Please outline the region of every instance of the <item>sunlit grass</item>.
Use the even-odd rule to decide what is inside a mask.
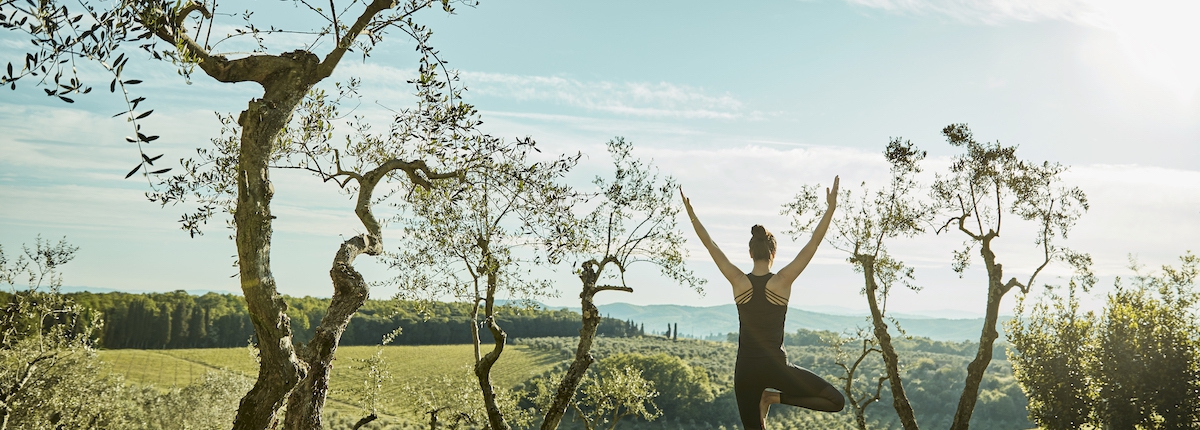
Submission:
[[[257,373],[257,365],[247,348],[213,348],[209,349],[144,350],[106,350],[99,353],[102,360],[109,364],[114,372],[122,374],[128,383],[151,384],[163,389],[186,385],[212,369],[224,369],[253,380]],[[473,350],[471,345],[431,345],[427,346],[382,346],[383,367],[391,376],[384,384],[377,399],[377,408],[384,416],[406,416],[405,407],[413,402],[403,388],[407,385],[420,385],[435,377],[457,375],[472,379]],[[327,408],[356,416],[369,408],[369,392],[363,387],[369,371],[363,360],[375,355],[379,347],[373,346],[339,347],[332,374]],[[523,345],[508,345],[492,373],[493,385],[509,389],[543,372],[558,363],[557,359],[530,349]]]
[[[164,390],[174,386],[179,387],[191,384],[195,380],[200,378],[210,367],[200,364],[189,362],[164,353],[160,350],[137,350],[125,349],[99,351],[99,357],[104,362],[115,372],[123,375],[127,382],[142,385],[153,385],[158,388]]]

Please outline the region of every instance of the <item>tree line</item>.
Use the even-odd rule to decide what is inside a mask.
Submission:
[[[203,295],[193,295],[183,291],[137,294],[117,292],[99,293],[82,292],[62,294],[67,300],[78,304],[83,315],[80,321],[90,321],[93,316],[101,323],[98,330],[89,330],[97,347],[112,349],[215,348],[238,347],[257,340],[242,296],[209,292]],[[388,335],[400,329],[391,343],[401,345],[461,344],[471,343],[470,305],[465,303],[369,300],[350,321],[342,340],[343,345],[378,345]],[[512,338],[559,336],[577,336],[582,325],[579,313],[564,309],[554,310],[503,305],[498,317]],[[296,341],[309,342],[331,299],[324,298],[284,296]],[[597,335],[612,337],[640,336],[644,332],[635,322],[603,317],[597,331]],[[0,303],[14,303],[17,299],[12,292],[0,291]]]

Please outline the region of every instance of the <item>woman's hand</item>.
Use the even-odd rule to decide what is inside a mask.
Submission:
[[[832,211],[836,208],[839,185],[839,176],[835,176],[834,183],[833,181],[832,189],[828,188],[826,189],[827,193],[827,203],[828,207],[827,211]]]
[[[695,220],[694,210],[690,204],[690,200],[684,194],[681,186],[679,186],[679,189],[682,200],[690,220]]]

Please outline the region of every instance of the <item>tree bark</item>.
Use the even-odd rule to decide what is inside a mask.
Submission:
[[[860,410],[855,410],[855,422],[858,429],[863,430],[867,430],[865,418],[864,411]]]
[[[886,376],[877,380],[876,393],[872,396],[860,399],[853,396],[853,386],[855,375],[859,367],[864,359],[869,356],[871,352],[882,352],[878,349],[868,348],[867,343],[865,339],[862,352],[858,358],[850,367],[838,362],[846,372],[846,377],[844,385],[844,391],[854,413],[856,426],[860,430],[867,430],[865,418],[865,409],[875,402],[879,400],[883,382],[888,379]]]
[[[301,355],[309,367],[309,371],[292,392],[288,400],[285,428],[297,430],[318,430],[323,428],[322,411],[326,400],[333,361],[341,336],[352,317],[369,296],[369,289],[363,277],[352,266],[354,257],[364,252],[375,240],[364,234],[343,242],[330,271],[335,291],[326,315],[322,319],[313,336],[306,346],[301,346]]]
[[[510,428],[498,407],[495,396],[496,396],[490,377],[491,369],[498,360],[503,351],[507,335],[496,323],[494,316],[489,316],[484,320],[495,340],[495,346],[493,350],[482,357],[475,367],[475,371],[483,396],[490,429],[495,430],[509,430]]]
[[[307,346],[302,349],[302,357],[309,366],[309,373],[292,392],[289,398],[285,427],[294,430],[318,430],[322,428],[322,413],[328,391],[330,373],[334,357],[342,335],[352,317],[368,298],[369,288],[360,273],[354,269],[353,262],[359,255],[378,255],[383,252],[382,229],[371,210],[373,190],[388,173],[398,169],[406,171],[415,184],[426,187],[431,186],[426,179],[416,174],[416,170],[423,170],[430,178],[445,178],[451,175],[429,172],[423,161],[405,162],[393,159],[364,174],[338,171],[337,174],[347,174],[358,180],[359,189],[355,209],[355,213],[368,232],[344,241],[334,258],[330,274],[335,291],[328,310]]]
[[[476,363],[474,370],[479,383],[489,424],[490,430],[509,430],[510,428],[497,404],[495,391],[490,378],[490,373],[494,365],[498,360],[503,352],[506,342],[507,335],[496,322],[494,305],[495,295],[498,285],[498,277],[496,263],[489,250],[486,241],[481,241],[482,251],[488,268],[486,284],[487,291],[485,299],[485,318],[484,322],[495,340],[493,350],[482,356]],[[478,337],[475,344],[478,345]]]
[[[969,365],[964,387],[956,411],[950,430],[964,430],[969,428],[970,421],[979,393],[979,385],[992,358],[994,341],[999,337],[996,328],[999,307],[1003,297],[1008,290],[1003,282],[1003,270],[1002,265],[995,262],[995,256],[990,247],[990,242],[995,234],[988,234],[981,242],[981,251],[988,274],[988,293],[986,313],[976,357]]]
[[[26,363],[21,374],[12,385],[1,393],[0,404],[0,430],[6,430],[11,416],[11,411],[10,402],[13,397],[22,390],[32,377],[38,367],[38,363],[44,360],[52,359],[56,354],[55,352],[47,352]]]
[[[893,406],[897,413],[905,430],[919,430],[913,410],[904,390],[898,368],[898,357],[892,344],[890,335],[876,296],[878,285],[875,280],[874,275],[875,259],[869,255],[855,255],[854,257],[862,267],[866,289],[866,294],[874,328],[874,333],[879,342],[884,360],[890,386],[893,396]]]
[[[274,139],[287,123],[292,112],[312,86],[308,78],[318,64],[316,56],[303,50],[278,56],[291,61],[292,66],[278,70],[264,84],[264,98],[252,100],[239,117],[239,124],[242,128],[237,170],[238,197],[234,216],[241,285],[258,341],[260,365],[256,383],[241,401],[234,424],[234,430],[261,430],[270,425],[288,393],[305,374],[308,368],[298,358],[293,345],[289,319],[285,312],[287,306],[278,293],[270,267],[270,248],[273,216],[269,209],[274,190],[269,178],[268,167]]]
[[[595,291],[596,274],[588,268],[579,277],[584,280],[584,287],[580,295],[581,301],[582,326],[575,356],[566,373],[561,380],[541,426],[541,430],[552,430],[557,428],[587,369],[596,361],[590,352],[600,319],[598,309],[592,301]]]
[[[584,285],[580,295],[581,301],[582,326],[580,330],[580,337],[574,359],[559,384],[552,402],[547,411],[540,430],[553,430],[557,428],[579,385],[589,366],[596,361],[590,352],[598,327],[602,319],[597,308],[593,302],[594,295],[604,289],[608,289],[632,292],[632,288],[624,287],[612,287],[598,288],[596,284],[599,278],[599,271],[595,267],[603,267],[593,260],[584,264],[579,276]]]

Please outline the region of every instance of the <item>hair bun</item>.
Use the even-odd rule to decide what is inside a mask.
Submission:
[[[761,225],[754,225],[751,230],[753,239],[754,238],[764,237],[767,236],[767,232],[765,228]]]

